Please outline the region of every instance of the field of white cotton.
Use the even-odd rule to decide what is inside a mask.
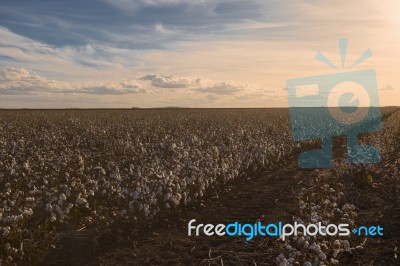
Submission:
[[[218,188],[233,180],[253,178],[285,163],[300,151],[301,146],[291,136],[288,109],[207,109],[139,110],[38,110],[0,111],[0,250],[0,262],[4,264],[36,264],[40,262],[61,232],[86,228],[101,228],[125,221],[139,225],[149,223],[166,214],[176,213],[190,205],[197,204],[211,191],[215,194]],[[300,190],[284,191],[288,195],[294,194],[298,205],[293,220],[305,224],[319,222],[325,223],[345,222],[352,225],[357,222],[359,206],[351,193],[358,193],[358,186],[371,187],[370,193],[391,188],[390,197],[395,197],[391,203],[400,202],[400,160],[400,112],[396,112],[384,121],[384,130],[368,136],[368,141],[380,148],[382,155],[382,164],[366,166],[350,165],[336,161],[332,171],[314,171],[310,178],[301,182]],[[348,261],[347,254],[364,248],[364,242],[322,237],[299,236],[271,244],[274,248],[271,263],[282,265],[334,265]],[[384,117],[394,110],[388,109],[383,111]]]
[[[291,139],[289,117],[286,110],[248,110],[114,110],[4,111],[0,112],[0,211],[0,260],[7,264],[22,261],[34,262],[40,259],[49,247],[57,233],[64,230],[108,225],[119,220],[143,222],[153,219],[161,212],[180,208],[200,198],[212,187],[246,175],[247,171],[272,167],[291,153],[296,146]]]
[[[345,223],[353,227],[358,223],[371,222],[370,220],[358,219],[358,211],[362,208],[364,212],[368,212],[373,215],[379,214],[378,222],[385,224],[388,230],[386,234],[394,236],[388,237],[386,245],[390,243],[395,246],[390,248],[390,253],[385,256],[375,258],[377,264],[369,260],[369,256],[360,255],[356,253],[365,254],[369,253],[372,258],[377,253],[382,253],[383,245],[377,239],[365,237],[356,239],[346,237],[314,236],[304,236],[300,233],[296,236],[291,237],[281,244],[280,252],[275,258],[276,264],[281,266],[298,265],[363,265],[367,260],[372,265],[381,265],[380,262],[391,266],[397,259],[396,237],[393,233],[399,228],[389,228],[395,226],[391,221],[398,210],[396,206],[400,201],[400,112],[393,108],[384,110],[384,126],[382,131],[365,137],[372,144],[380,149],[382,156],[381,164],[370,165],[348,164],[344,161],[337,161],[332,172],[315,170],[308,180],[304,182],[300,190],[295,192],[298,202],[298,210],[293,220],[304,225],[320,222],[324,225],[331,223]],[[387,197],[389,202],[379,201],[383,194]],[[378,201],[379,206],[374,206],[368,203]],[[372,243],[366,245],[367,240]],[[372,221],[376,222],[376,218]],[[362,257],[362,261],[358,256]]]

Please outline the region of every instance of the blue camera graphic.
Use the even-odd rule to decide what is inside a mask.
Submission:
[[[361,164],[378,163],[381,157],[378,149],[373,146],[358,143],[359,134],[370,132],[379,131],[382,127],[378,90],[375,70],[363,70],[359,71],[343,72],[328,75],[290,79],[286,83],[291,121],[292,136],[297,141],[322,139],[322,149],[304,151],[298,158],[299,168],[332,168],[332,138],[336,136],[347,136],[347,162]]]

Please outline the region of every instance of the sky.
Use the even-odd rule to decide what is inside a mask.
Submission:
[[[178,106],[183,107],[288,107],[286,81],[295,78],[330,75],[344,72],[375,69],[380,105],[400,105],[400,77],[398,73],[400,58],[400,0],[375,1],[369,0],[284,1],[272,0],[99,0],[78,1],[44,0],[40,1],[22,0],[0,0],[0,108],[114,108]],[[342,39],[348,39],[345,61],[343,69],[338,42]],[[373,55],[363,62],[350,69],[351,65],[369,48]],[[333,68],[315,59],[318,51],[328,58],[338,68]]]

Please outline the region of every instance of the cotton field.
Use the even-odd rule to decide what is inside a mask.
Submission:
[[[1,184],[0,229],[1,261],[5,263],[36,260],[48,249],[57,233],[64,230],[108,225],[117,220],[127,220],[141,222],[154,219],[161,212],[180,208],[202,197],[208,188],[245,176],[247,172],[274,167],[297,147],[290,139],[289,118],[285,110],[142,110],[82,111],[78,110],[56,111],[26,111],[1,111],[0,116],[0,180]]]
[[[306,225],[313,224],[320,222],[324,225],[332,223],[345,223],[354,228],[364,220],[358,221],[358,207],[353,204],[363,204],[353,194],[361,194],[370,187],[377,191],[363,197],[374,197],[378,194],[383,193],[396,205],[400,200],[399,177],[400,167],[400,113],[393,108],[388,108],[383,111],[384,127],[381,132],[364,137],[363,141],[367,141],[379,148],[382,154],[382,162],[377,165],[360,164],[350,165],[343,161],[337,161],[334,166],[333,173],[326,172],[316,169],[305,182],[296,193],[298,208],[295,216],[293,216],[293,221]],[[275,258],[276,264],[280,266],[299,265],[361,265],[365,263],[356,258],[355,254],[364,254],[370,252],[366,244],[368,237],[357,239],[345,237],[315,236],[305,236],[301,234],[291,237],[280,244],[279,254]],[[385,202],[385,207],[391,215],[397,211],[393,208],[387,206],[391,203]],[[397,246],[393,247],[391,257],[397,260]],[[393,187],[393,192],[388,192],[386,186]],[[340,260],[350,254],[353,258]],[[376,258],[384,261],[388,258]],[[390,228],[390,230],[398,230],[398,228]],[[368,262],[368,257],[362,255]],[[391,260],[387,265],[393,265]],[[381,220],[384,215],[380,213]]]
[[[289,156],[297,155],[301,147],[291,137],[289,116],[287,109],[222,109],[208,110],[184,109],[140,110],[25,110],[0,112],[0,229],[0,259],[3,264],[35,264],[41,261],[53,245],[58,234],[70,230],[80,230],[84,228],[102,228],[124,220],[136,224],[146,224],[167,213],[179,212],[188,206],[199,203],[210,192],[235,179],[247,180],[285,164]],[[357,223],[357,209],[349,199],[352,183],[343,181],[345,176],[352,176],[358,168],[341,163],[335,163],[334,173],[335,179],[324,183],[324,175],[316,170],[300,190],[283,192],[288,194],[295,193],[298,202],[297,213],[293,219],[306,224],[317,221]],[[363,249],[363,243],[352,243],[344,239],[310,238],[300,236],[286,241],[276,246],[275,255],[270,262],[280,265],[335,265],[340,263],[340,254],[351,251],[359,246]],[[386,164],[384,168],[372,167],[367,169],[374,177],[383,176],[398,184],[399,160],[388,160],[400,151],[399,133],[400,115],[396,113],[387,119],[384,129],[381,133],[373,135],[368,139],[381,149]]]

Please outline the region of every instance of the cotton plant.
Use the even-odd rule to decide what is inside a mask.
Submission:
[[[294,222],[306,225],[321,222],[323,225],[343,223],[347,223],[353,226],[357,215],[355,206],[346,202],[346,196],[342,191],[344,186],[338,179],[327,181],[322,172],[316,169],[310,177],[309,183],[311,187],[300,187],[298,194],[298,216],[294,216]],[[342,252],[351,250],[349,242],[347,239],[329,236],[324,236],[320,235],[312,236],[305,235],[300,231],[297,236],[293,235],[286,239],[282,246],[284,252],[278,255],[275,260],[282,265],[339,265],[339,260],[338,255]],[[285,260],[281,259],[284,255]]]
[[[28,116],[23,112],[1,112],[0,117],[0,184],[3,188],[0,192],[0,246],[7,247],[0,252],[0,258],[4,263],[13,264],[24,258],[35,243],[37,250],[47,250],[56,235],[67,227],[77,229],[90,227],[99,228],[117,222],[126,222],[148,223],[159,215],[179,211],[187,206],[200,203],[210,190],[236,179],[250,179],[259,172],[266,171],[284,162],[293,151],[301,147],[291,139],[289,117],[262,111],[224,112],[190,111],[180,115],[168,113],[149,112],[145,114],[125,112],[44,112],[38,111]],[[342,210],[340,187],[321,188],[325,196],[322,204],[305,199],[318,197],[303,190],[300,218],[307,214],[315,219],[331,220],[340,217],[354,219],[353,209]],[[285,254],[293,256],[285,258],[289,264],[296,261],[305,254],[299,247],[297,251],[285,249]],[[379,144],[393,150],[393,146],[381,140]],[[309,239],[302,242],[312,245],[314,240]],[[328,252],[326,262],[332,257]],[[294,256],[298,250],[302,255]]]

